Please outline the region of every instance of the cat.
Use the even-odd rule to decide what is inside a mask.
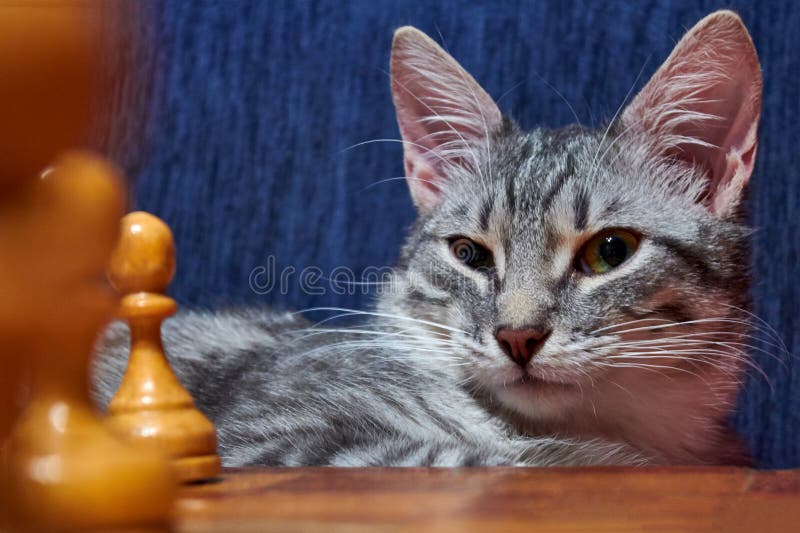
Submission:
[[[741,204],[755,159],[761,92],[760,64],[748,32],[735,12],[719,11],[704,18],[686,34],[644,88],[603,127],[521,130],[462,67],[428,36],[410,26],[396,30],[391,51],[391,88],[403,143],[406,178],[418,215],[386,291],[360,327],[311,324],[296,314],[254,309],[182,313],[164,324],[165,345],[177,374],[218,429],[220,452],[225,465],[457,466],[476,465],[714,464],[747,462],[744,450],[726,424],[746,368],[753,365],[746,351],[750,318],[747,306],[749,229],[742,223]],[[106,405],[119,382],[128,348],[127,328],[114,323],[99,344],[94,383],[97,402]]]

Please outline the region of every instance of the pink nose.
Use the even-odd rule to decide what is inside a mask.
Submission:
[[[499,328],[495,334],[496,339],[503,350],[511,359],[521,367],[525,368],[533,356],[540,350],[551,331],[541,328],[515,329]]]

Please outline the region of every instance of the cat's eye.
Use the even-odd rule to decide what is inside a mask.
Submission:
[[[494,267],[494,258],[492,252],[482,245],[466,237],[452,237],[448,240],[450,250],[454,257],[460,262],[475,270],[485,270]]]
[[[583,247],[577,258],[577,266],[586,274],[598,274],[610,271],[623,263],[635,253],[639,245],[640,238],[630,231],[622,229],[609,229],[601,232],[592,237]]]

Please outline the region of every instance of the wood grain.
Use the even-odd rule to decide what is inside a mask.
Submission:
[[[601,468],[545,469],[500,468],[486,469],[346,469],[318,468],[226,470],[218,482],[185,487],[177,506],[176,529],[181,532],[294,531],[538,531],[626,532],[630,531],[721,532],[796,532],[800,523],[800,471],[760,471],[732,468],[671,468]]]

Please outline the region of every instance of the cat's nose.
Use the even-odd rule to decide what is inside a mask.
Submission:
[[[542,328],[511,329],[501,327],[496,331],[495,336],[500,346],[509,357],[522,368],[526,367],[530,360],[541,348],[547,338],[551,334],[549,330]]]

